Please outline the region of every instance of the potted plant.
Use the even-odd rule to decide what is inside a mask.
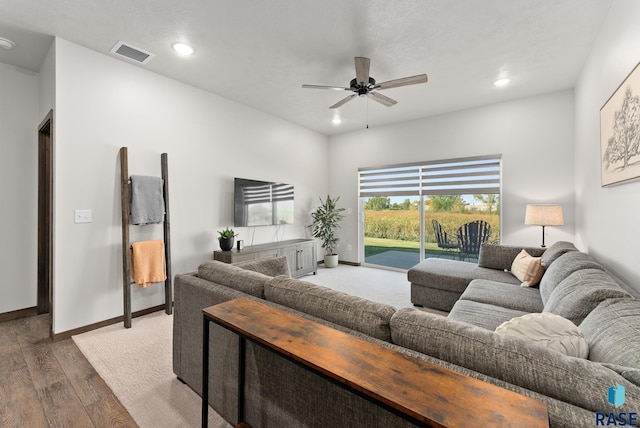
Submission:
[[[226,229],[218,232],[220,236],[218,238],[220,247],[222,251],[228,251],[232,249],[234,245],[234,239],[236,235],[233,230],[227,227]]]
[[[321,240],[322,246],[325,250],[324,263],[326,268],[332,268],[338,266],[338,254],[334,252],[337,249],[339,240],[335,234],[340,222],[344,217],[343,212],[345,208],[337,208],[338,197],[332,199],[328,194],[324,202],[320,197],[321,205],[316,208],[311,214],[313,221],[311,226],[312,232],[312,236]]]

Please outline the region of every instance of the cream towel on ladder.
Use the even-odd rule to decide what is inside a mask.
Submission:
[[[138,284],[142,289],[159,282],[165,281],[167,277],[166,272],[164,246],[163,240],[154,240],[152,241],[142,241],[132,243],[132,274],[134,282]]]

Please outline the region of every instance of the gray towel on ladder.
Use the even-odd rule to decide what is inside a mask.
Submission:
[[[164,221],[164,216],[165,208],[163,196],[163,180],[159,177],[132,175],[131,178],[131,223],[138,225],[153,223],[160,223]]]

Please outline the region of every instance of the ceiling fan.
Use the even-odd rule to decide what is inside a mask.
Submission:
[[[391,80],[380,83],[376,83],[375,79],[369,76],[370,64],[370,59],[363,57],[355,57],[356,78],[351,80],[349,87],[341,87],[303,84],[301,88],[322,89],[327,89],[341,91],[343,90],[355,92],[328,108],[333,109],[338,108],[357,96],[366,96],[388,107],[395,105],[397,101],[390,98],[375,91],[403,86],[426,83],[428,79],[426,74],[423,74]]]

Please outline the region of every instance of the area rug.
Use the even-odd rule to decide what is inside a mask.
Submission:
[[[146,316],[134,318],[130,329],[125,329],[122,323],[109,326],[73,337],[74,342],[111,389],[141,428],[174,427],[201,427],[201,398],[186,385],[178,381],[172,370],[172,329],[173,317],[161,311]],[[210,408],[209,413],[209,428],[228,428],[232,427]]]
[[[178,380],[172,370],[172,329],[173,317],[160,312],[132,319],[132,328],[126,330],[122,323],[109,326],[73,337],[74,342],[119,399],[140,427],[200,427],[201,398],[187,386]],[[390,304],[397,308],[411,307],[410,294],[410,285],[406,278],[407,273],[362,267],[340,265],[335,269],[318,268],[318,274],[305,276],[301,279],[372,300]],[[231,428],[211,407],[209,413],[209,426],[215,428]],[[424,308],[423,310],[446,315],[441,312]]]

